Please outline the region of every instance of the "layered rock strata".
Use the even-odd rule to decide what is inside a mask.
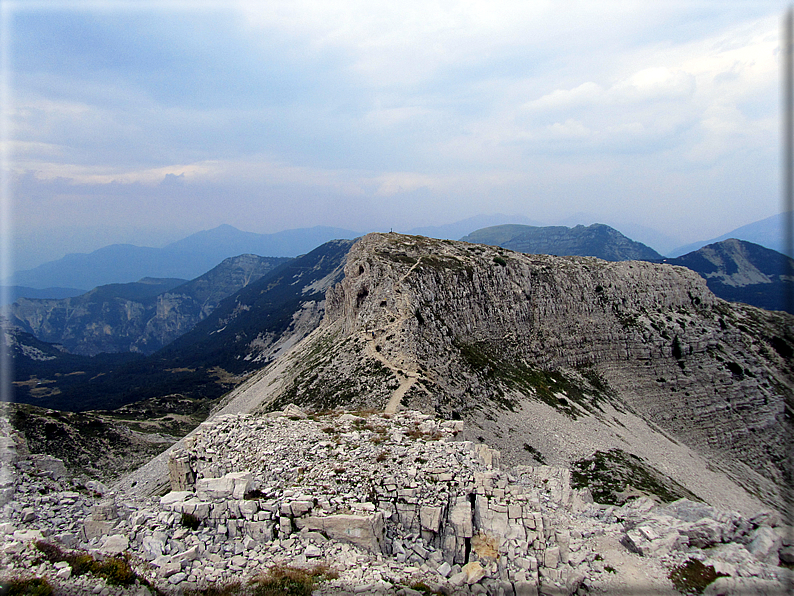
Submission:
[[[294,358],[292,375],[273,406],[292,401],[310,407],[416,408],[447,418],[463,418],[514,462],[532,463],[521,445],[532,443],[535,437],[498,436],[512,414],[540,402],[572,419],[595,418],[619,435],[607,407],[636,414],[659,432],[694,449],[766,502],[783,507],[782,487],[790,418],[794,341],[794,317],[716,299],[700,276],[686,268],[633,261],[613,263],[585,257],[557,257],[516,253],[500,248],[393,234],[370,234],[356,243],[348,255],[344,280],[328,292],[324,329]],[[563,453],[556,463],[571,463]],[[543,456],[557,457],[551,449]]]

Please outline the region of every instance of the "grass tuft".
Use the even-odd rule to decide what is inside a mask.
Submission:
[[[304,569],[286,566],[276,566],[270,569],[263,575],[251,581],[254,588],[253,596],[310,596],[317,583],[338,577],[338,573],[325,564],[321,564],[310,569]]]
[[[148,586],[148,581],[137,576],[130,566],[126,558],[118,556],[99,561],[87,553],[76,551],[66,552],[56,545],[42,541],[36,541],[35,546],[51,564],[63,561],[69,563],[73,575],[77,576],[89,573],[105,578],[108,584],[124,586],[133,584],[137,580]]]
[[[19,578],[10,580],[0,580],[0,593],[9,596],[51,596],[54,592],[53,588],[45,578]]]

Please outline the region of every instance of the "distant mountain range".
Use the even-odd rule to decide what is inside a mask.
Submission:
[[[53,287],[43,288],[33,288],[25,286],[8,286],[4,287],[0,287],[0,307],[11,304],[20,298],[51,299],[59,299],[73,297],[86,293],[86,289]]]
[[[534,254],[546,254],[560,256],[592,256],[610,261],[635,260],[658,261],[663,259],[662,255],[641,243],[631,240],[616,230],[604,224],[593,224],[587,227],[580,225],[570,228],[563,226],[550,226],[544,227],[520,225],[503,225],[489,227],[477,230],[461,239],[467,242],[494,245],[520,252]]]
[[[109,408],[160,395],[178,394],[189,397],[218,397],[250,372],[264,366],[318,325],[324,311],[325,291],[341,279],[351,239],[328,242],[302,257],[284,262],[246,285],[238,272],[235,284],[225,281],[222,272],[253,256],[233,258],[192,282],[164,289],[178,280],[144,280],[140,283],[101,287],[69,303],[73,314],[81,308],[86,312],[76,323],[60,327],[60,336],[41,336],[42,320],[55,329],[67,304],[63,300],[58,308],[44,309],[35,316],[21,307],[15,311],[19,328],[14,332],[13,341],[18,380],[15,384],[16,400],[59,409]],[[590,251],[616,259],[620,256],[684,266],[699,273],[717,296],[770,309],[783,309],[784,266],[794,267],[794,261],[764,247],[734,239],[711,245],[677,259],[664,259],[642,244],[631,241],[606,225],[543,230],[518,226],[499,226],[473,232],[470,238],[511,243],[528,249],[528,239],[539,236],[552,251],[548,233],[560,240],[558,253],[572,252],[571,247],[582,249],[583,238],[594,239]],[[144,357],[132,353],[100,354],[92,358],[66,353],[41,339],[46,337],[82,354],[96,354],[101,343],[96,337],[96,329],[108,330],[107,348],[119,351],[134,349],[151,355]],[[134,334],[118,321],[121,313],[137,309],[145,313]],[[36,301],[21,301],[30,309]],[[208,309],[201,316],[199,303]],[[25,332],[36,330],[40,337]],[[215,300],[216,308],[207,308]]]
[[[193,279],[229,257],[247,253],[275,257],[292,257],[307,253],[324,242],[337,238],[352,239],[363,234],[347,229],[321,226],[289,230],[271,234],[244,232],[225,224],[213,229],[199,232],[161,248],[141,247],[128,244],[110,245],[89,253],[72,254],[29,270],[19,271],[10,279],[4,280],[4,284],[20,286],[8,289],[9,303],[19,297],[38,298],[61,298],[77,295],[100,285],[134,282],[144,277]],[[742,227],[714,239],[695,243],[669,250],[674,245],[672,239],[655,230],[634,224],[610,224],[622,232],[671,257],[676,257],[728,238],[737,238],[783,252],[783,215],[779,214]],[[445,225],[417,227],[403,231],[407,234],[454,240],[460,239],[480,229],[508,224],[549,227],[521,215],[483,214]],[[563,224],[572,225],[596,221],[596,215],[583,213],[569,217]],[[52,288],[45,293],[40,293],[47,288]]]
[[[72,354],[93,355],[103,352],[136,352],[151,354],[186,333],[207,316],[227,297],[261,277],[284,260],[243,255],[229,259],[191,282],[177,279],[145,278],[136,283],[104,285],[77,297],[55,300],[19,299],[8,311],[12,323],[43,341],[61,345]],[[779,253],[751,243],[734,239],[713,244],[676,259],[666,259],[645,245],[631,240],[609,226],[598,224],[570,228],[562,226],[544,227],[511,224],[481,228],[464,237],[465,241],[499,246],[520,252],[540,254],[592,256],[611,261],[642,260],[680,265],[698,272],[716,295],[726,300],[743,302],[771,310],[784,310],[785,267],[793,262]]]
[[[324,242],[339,238],[351,239],[359,236],[357,232],[344,229],[322,226],[284,231],[272,234],[259,234],[241,231],[229,225],[222,225],[213,229],[197,233],[161,248],[142,247],[126,244],[111,245],[89,253],[72,254],[29,270],[17,272],[7,283],[35,288],[44,288],[56,286],[88,289],[107,284],[133,282],[144,277],[192,279],[204,273],[225,259],[243,254],[251,254],[270,257],[294,257],[308,252]]]
[[[144,399],[176,394],[195,399],[217,398],[241,381],[244,375],[263,366],[316,327],[323,316],[326,290],[341,279],[346,255],[352,244],[352,240],[338,240],[324,244],[304,256],[287,261],[222,301],[212,313],[171,344],[149,356],[132,353],[101,354],[91,357],[66,353],[18,328],[8,327],[6,333],[15,363],[14,401],[63,410],[111,409]]]
[[[544,224],[522,216],[510,216],[502,214],[495,214],[491,215],[479,215],[449,224],[433,226],[416,227],[404,233],[411,235],[420,235],[439,239],[458,240],[471,233],[482,228],[508,224],[539,226]]]
[[[702,276],[713,293],[719,297],[732,302],[741,302],[769,310],[787,310],[794,315],[794,309],[785,303],[785,295],[786,285],[790,288],[794,279],[794,260],[778,252],[750,242],[736,239],[728,239],[723,241],[711,244],[678,258],[666,259],[666,263],[683,266],[695,271]]]
[[[221,300],[260,278],[273,268],[290,259],[243,255],[227,259],[203,275],[193,280],[148,278],[132,283],[103,285],[79,296],[56,300],[21,298],[7,310],[11,323],[32,334],[40,340],[61,345],[72,354],[93,355],[103,352],[129,352],[152,353],[191,329],[194,325],[212,312]]]
[[[746,241],[786,254],[784,235],[784,227],[785,213],[781,213],[756,222],[742,226],[713,239],[693,243],[682,246],[668,252],[667,255],[671,257],[677,257],[696,250],[704,246],[732,238]],[[794,258],[794,253],[787,256]]]

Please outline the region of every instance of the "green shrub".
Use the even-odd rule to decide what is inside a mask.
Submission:
[[[495,256],[493,259],[494,263],[495,263],[503,267],[507,266],[507,261],[503,258],[499,256]]]
[[[137,579],[141,579],[141,583],[147,584],[146,580],[138,577],[131,568],[127,560],[122,557],[109,558],[103,561],[97,561],[92,555],[82,552],[64,552],[59,546],[42,541],[36,541],[35,546],[51,564],[63,561],[68,562],[72,569],[72,575],[76,576],[83,575],[89,572],[105,578],[110,585],[130,585]]]
[[[205,588],[193,589],[189,589],[184,592],[184,596],[241,596],[244,594],[240,582],[234,582],[236,583],[227,584],[223,586],[209,586]]]
[[[49,596],[53,594],[53,588],[45,578],[31,578],[19,579],[19,578],[8,581],[0,580],[0,593],[10,596]]]
[[[136,575],[129,565],[129,563],[124,558],[115,557],[106,560],[98,564],[95,574],[106,578],[107,583],[111,585],[132,585],[135,581]]]
[[[326,565],[319,565],[308,570],[285,566],[277,566],[268,570],[266,574],[252,581],[255,596],[310,596],[316,584],[322,581],[335,578],[339,575]]]
[[[94,572],[97,566],[97,563],[91,555],[87,554],[82,554],[80,555],[75,555],[67,556],[66,561],[69,562],[72,568],[72,574],[76,576],[82,575],[89,572]]]

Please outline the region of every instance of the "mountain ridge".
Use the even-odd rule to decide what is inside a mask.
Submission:
[[[734,302],[742,302],[770,310],[788,311],[793,313],[794,307],[786,302],[787,292],[794,280],[794,260],[781,253],[757,244],[733,238],[707,245],[697,250],[677,258],[664,259],[666,263],[687,267],[699,273],[706,281],[710,289],[721,298]]]
[[[244,380],[246,376],[288,349],[318,325],[324,311],[325,293],[328,285],[338,281],[346,253],[353,241],[339,240],[327,243],[301,257],[286,261],[236,293],[222,300],[212,312],[189,331],[156,352],[145,357],[134,354],[99,354],[92,358],[63,353],[53,346],[22,334],[15,350],[19,379],[15,384],[15,401],[46,407],[76,411],[92,409],[111,409],[142,400],[174,394],[197,400],[217,398]],[[25,353],[36,354],[42,352],[47,360],[33,360]]]
[[[786,247],[784,234],[786,213],[784,212],[741,226],[712,239],[695,242],[680,246],[666,253],[668,257],[678,257],[697,250],[707,245],[734,238],[757,244],[785,255]],[[788,254],[789,257],[794,258],[794,254]]]
[[[265,411],[293,403],[320,410],[337,407],[385,410],[396,407],[417,409],[446,418],[462,417],[473,433],[501,450],[506,461],[525,462],[533,450],[561,465],[582,450],[597,447],[600,441],[625,441],[624,431],[610,419],[624,411],[642,426],[644,456],[655,466],[672,466],[665,453],[652,446],[664,437],[685,443],[719,469],[725,483],[738,482],[744,489],[732,488],[722,498],[736,490],[749,491],[777,507],[781,506],[784,418],[791,378],[794,317],[742,305],[732,305],[715,297],[698,274],[682,267],[641,262],[607,262],[592,258],[525,255],[499,248],[391,234],[369,234],[348,252],[344,279],[326,293],[327,313],[320,326],[283,358],[248,379],[219,403],[218,414]],[[581,444],[564,442],[563,421],[600,429]],[[700,482],[682,467],[675,478],[685,486]]]
[[[10,321],[44,341],[60,344],[71,352],[90,356],[102,352],[130,352],[152,353],[191,328],[210,313],[222,299],[266,274],[286,259],[242,255],[227,259],[207,272],[191,281],[180,279],[141,278],[138,282],[100,286],[80,296],[58,300],[20,299],[8,308]]]
[[[336,238],[353,238],[360,234],[346,229],[323,226],[290,230],[269,234],[259,234],[240,231],[226,223],[215,228],[196,233],[160,248],[140,247],[129,244],[118,244],[106,246],[89,253],[72,253],[29,270],[19,271],[12,276],[12,284],[39,288],[56,286],[92,288],[113,283],[128,283],[146,277],[193,279],[203,274],[227,258],[244,254],[254,254],[267,257],[294,257],[312,250],[320,244]]]
[[[611,261],[628,260],[662,260],[662,255],[643,244],[628,238],[610,226],[595,223],[588,226],[578,225],[572,228],[564,226],[528,226],[512,224],[488,227],[476,231],[460,239],[465,242],[495,245],[521,252],[533,254],[548,254],[560,256],[591,256]]]

